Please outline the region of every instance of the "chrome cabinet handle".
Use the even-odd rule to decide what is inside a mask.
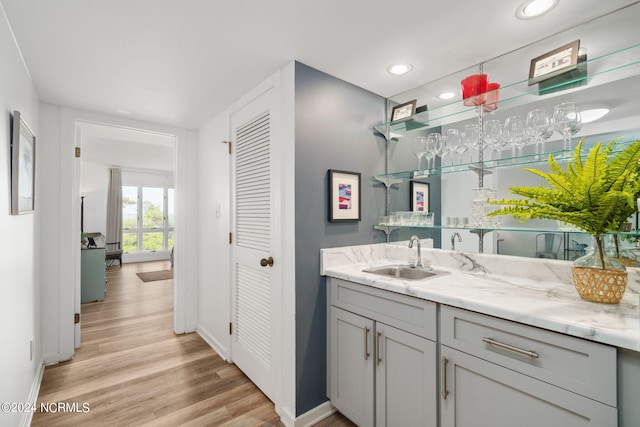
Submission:
[[[380,356],[380,340],[382,333],[378,331],[377,333],[376,342],[376,364],[379,365],[382,360]]]
[[[270,258],[265,258],[261,259],[260,264],[263,267],[269,266],[272,267],[274,263],[274,261],[272,257],[268,257]]]
[[[488,344],[494,346],[511,351],[523,355],[533,358],[539,358],[539,354],[533,351],[526,350],[497,341],[483,336],[482,341]]]
[[[447,358],[443,356],[441,361],[442,363],[442,390],[441,394],[443,400],[446,400],[449,393],[447,389],[447,368],[448,360]]]
[[[364,334],[364,359],[367,360],[368,360],[369,355],[370,355],[368,351],[368,334],[370,330],[368,327],[365,327]]]

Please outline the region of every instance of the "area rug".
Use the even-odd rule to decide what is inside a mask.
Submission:
[[[136,273],[139,278],[144,282],[158,281],[162,280],[173,279],[173,270],[160,270],[162,271],[142,272]]]

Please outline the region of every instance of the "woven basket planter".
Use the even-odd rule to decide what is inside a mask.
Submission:
[[[620,302],[624,294],[628,280],[628,275],[626,271],[613,269],[606,269],[586,267],[578,267],[574,266],[572,269],[574,285],[581,298],[593,302],[612,304],[616,304]]]

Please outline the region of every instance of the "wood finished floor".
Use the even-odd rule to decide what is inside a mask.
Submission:
[[[167,280],[144,283],[136,276],[136,272],[170,269],[169,261],[147,262],[107,268],[107,295],[105,301],[82,304],[82,344],[70,361],[47,367],[44,373],[37,404],[59,402],[78,403],[81,411],[83,403],[89,404],[89,412],[35,412],[31,426],[248,426],[282,426],[273,404],[237,367],[222,360],[200,336],[194,333],[179,335],[173,334],[173,280]],[[335,414],[315,425],[321,427],[355,426],[340,414]]]

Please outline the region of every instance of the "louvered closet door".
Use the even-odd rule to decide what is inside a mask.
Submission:
[[[277,227],[277,220],[273,214],[274,199],[272,191],[275,172],[272,167],[273,144],[272,115],[270,105],[272,95],[268,91],[232,116],[233,209],[232,276],[232,361],[273,401],[278,380],[274,363],[274,347],[277,342],[275,334],[279,331],[278,318],[274,310],[274,297],[279,295],[278,268],[279,259],[273,249],[273,234]],[[268,264],[270,258],[274,260],[273,265]]]

